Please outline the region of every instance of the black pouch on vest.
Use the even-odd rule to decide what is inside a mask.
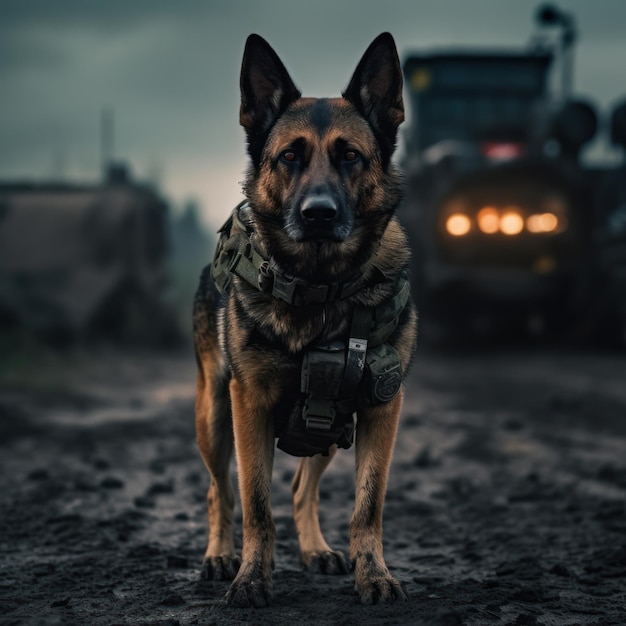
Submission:
[[[328,455],[330,447],[335,444],[340,448],[350,448],[354,441],[355,421],[353,415],[337,413],[329,430],[322,430],[308,429],[303,415],[304,405],[304,399],[300,399],[293,407],[285,427],[279,434],[277,447],[290,455],[299,457],[312,456],[317,454]]]
[[[366,361],[366,368],[362,384],[364,396],[371,405],[377,405],[385,403],[393,399],[400,390],[402,382],[402,369],[399,356],[396,350],[390,344],[382,344],[368,350]]]
[[[304,354],[301,375],[301,399],[295,403],[288,419],[286,427],[281,434],[277,445],[282,450],[295,456],[311,456],[318,453],[327,454],[331,445],[336,444],[340,447],[349,447],[353,441],[354,425],[352,415],[338,412],[335,404],[345,367],[345,345],[341,342],[335,342],[329,345],[313,347]]]

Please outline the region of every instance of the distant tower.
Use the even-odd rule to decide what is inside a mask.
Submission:
[[[559,96],[563,102],[567,101],[572,95],[574,84],[574,50],[578,35],[576,24],[575,16],[571,13],[560,10],[556,5],[548,4],[540,5],[536,11],[535,18],[537,23],[540,27],[551,28],[556,27],[560,28],[559,54],[561,69],[561,87]]]
[[[114,159],[115,120],[114,108],[103,108],[101,112],[100,135],[101,163],[101,178],[104,183],[108,180],[109,168]]]

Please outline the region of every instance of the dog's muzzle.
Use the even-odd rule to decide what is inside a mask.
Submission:
[[[299,207],[294,212],[292,226],[296,226],[291,233],[297,241],[326,240],[340,242],[345,240],[351,232],[352,221],[346,210],[342,208],[334,197],[329,193],[324,192],[305,196]]]
[[[305,224],[311,226],[324,228],[332,225],[335,221],[338,215],[338,209],[335,201],[329,194],[322,194],[307,197],[302,204],[300,210],[301,215]]]

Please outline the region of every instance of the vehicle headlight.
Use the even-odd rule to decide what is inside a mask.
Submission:
[[[482,208],[477,215],[477,221],[479,229],[486,234],[495,234],[500,228],[500,216],[499,212],[496,208],[487,206]]]
[[[526,221],[526,227],[528,231],[534,234],[545,234],[554,235],[564,232],[568,227],[568,205],[566,200],[558,194],[549,194],[542,201],[540,210],[529,215]]]
[[[499,226],[502,233],[511,236],[519,234],[524,229],[524,220],[521,214],[517,210],[509,209],[503,212],[500,218],[500,222]]]
[[[454,236],[462,236],[467,234],[471,228],[471,222],[468,216],[462,213],[454,213],[448,217],[445,224],[447,232]]]
[[[526,227],[529,232],[534,233],[551,233],[556,232],[559,227],[559,219],[554,213],[546,212],[547,213],[533,214],[528,217],[526,221]]]

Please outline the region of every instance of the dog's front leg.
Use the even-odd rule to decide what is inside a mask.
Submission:
[[[375,407],[370,407],[359,412],[358,417],[356,440],[356,457],[355,508],[350,527],[350,556],[354,563],[356,588],[363,604],[373,604],[382,601],[386,602],[398,599],[407,600],[406,596],[399,582],[390,574],[383,557],[382,534],[382,515],[388,476],[403,398],[402,391],[389,403]]]
[[[253,385],[245,384],[233,379],[230,386],[235,444],[237,458],[243,521],[243,538],[242,563],[238,573],[226,595],[226,603],[236,606],[265,606],[270,603],[272,587],[272,566],[275,536],[275,526],[271,512],[270,495],[271,478],[274,452],[274,429],[266,394]]]

